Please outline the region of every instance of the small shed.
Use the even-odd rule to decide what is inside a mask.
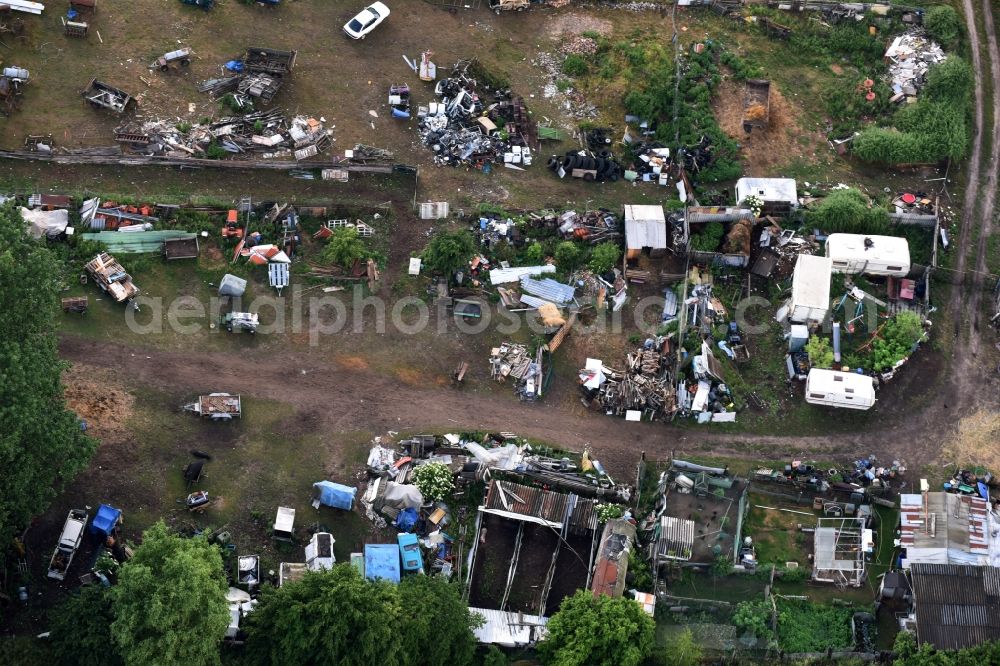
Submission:
[[[786,212],[798,207],[797,186],[795,179],[783,178],[759,178],[745,177],[737,180],[735,187],[735,197],[738,204],[742,204],[747,197],[753,195],[760,199],[764,203],[765,211],[775,213]]]
[[[789,317],[791,321],[799,323],[819,323],[825,320],[829,310],[832,267],[832,260],[827,257],[799,254],[797,259],[793,275],[791,299],[789,303]]]
[[[624,205],[624,214],[627,257],[634,258],[645,248],[656,250],[666,249],[667,243],[666,221],[663,207],[659,205]]]
[[[380,579],[396,583],[400,582],[400,554],[398,544],[366,544],[364,556],[365,570],[365,577],[372,581]]]

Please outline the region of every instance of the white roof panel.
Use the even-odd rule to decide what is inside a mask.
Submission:
[[[748,195],[755,195],[765,202],[786,202],[796,206],[798,202],[796,184],[795,179],[781,178],[757,178],[745,177],[738,180],[735,187],[737,203],[742,202]]]
[[[627,249],[633,250],[648,247],[654,249],[665,249],[667,245],[666,222],[663,207],[659,205],[625,205],[624,210],[626,245]]]
[[[545,626],[549,620],[542,616],[522,614],[482,608],[470,608],[471,613],[481,615],[484,621],[482,625],[473,630],[479,643],[494,644],[507,647],[513,647],[529,645],[535,643],[546,635]]]
[[[279,507],[277,513],[274,525],[274,530],[282,532],[291,532],[293,528],[295,513],[295,509],[284,507]]]
[[[800,254],[797,259],[793,275],[792,290],[792,305],[828,309],[830,304],[830,291],[832,267],[832,259],[828,257]]]

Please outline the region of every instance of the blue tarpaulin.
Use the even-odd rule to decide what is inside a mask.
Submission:
[[[353,503],[357,488],[347,486],[328,481],[321,481],[313,484],[317,490],[320,503],[324,505],[340,509],[349,510],[353,509]]]
[[[410,532],[414,527],[419,517],[419,515],[416,509],[411,507],[406,507],[398,515],[396,521],[396,526],[401,530],[405,532]]]
[[[230,71],[237,73],[242,73],[244,70],[244,65],[241,61],[237,60],[232,60],[225,63],[225,68]]]
[[[365,544],[365,577],[369,580],[381,579],[396,583],[400,582],[400,558],[399,549],[396,544]]]
[[[106,536],[111,535],[121,515],[121,511],[108,505],[101,504],[94,518],[90,529],[91,533]]]

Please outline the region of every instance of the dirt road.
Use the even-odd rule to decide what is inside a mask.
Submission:
[[[885,408],[886,416],[878,430],[862,429],[855,433],[815,437],[738,435],[652,423],[629,423],[577,407],[545,404],[531,405],[516,402],[511,396],[429,385],[417,387],[401,385],[395,377],[382,376],[370,370],[319,361],[304,351],[295,350],[269,355],[253,365],[253,372],[247,372],[248,355],[129,349],[121,344],[64,336],[59,347],[64,359],[112,369],[130,388],[147,386],[177,396],[178,405],[198,392],[227,391],[291,404],[297,412],[317,419],[316,429],[329,433],[361,431],[380,433],[390,430],[438,429],[511,431],[576,450],[588,444],[614,475],[631,475],[641,450],[658,460],[677,452],[774,459],[795,456],[843,458],[874,453],[883,459],[901,458],[913,467],[936,460],[943,436],[959,410],[942,399],[918,414],[904,408]],[[975,409],[975,401],[963,407]]]

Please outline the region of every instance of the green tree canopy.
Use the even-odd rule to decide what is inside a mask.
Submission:
[[[595,596],[588,590],[579,590],[571,597],[566,598],[547,624],[548,636],[537,648],[543,663],[558,666],[637,666],[651,655],[654,645],[655,623],[634,600],[626,598],[613,598],[603,595]]]
[[[0,543],[6,544],[29,523],[32,517],[43,511],[65,483],[86,466],[97,442],[83,434],[77,416],[66,409],[60,375],[65,366],[59,359],[54,331],[58,328],[55,315],[58,309],[59,272],[56,260],[44,244],[29,237],[19,211],[9,204],[0,208],[0,308],[0,407],[0,496]]]
[[[923,24],[929,35],[937,41],[946,46],[951,46],[956,43],[961,32],[961,20],[955,9],[948,5],[938,5],[930,9],[924,17]]]
[[[449,276],[456,271],[466,268],[476,249],[472,236],[467,231],[459,230],[460,231],[439,233],[433,236],[424,251],[422,256],[424,265],[434,274],[445,275]]]
[[[578,246],[573,241],[563,241],[558,244],[555,249],[554,256],[557,265],[559,269],[569,272],[575,269],[580,259],[580,251]]]
[[[888,213],[884,208],[872,205],[868,197],[857,189],[838,189],[825,196],[810,212],[808,222],[828,232],[867,233],[882,233],[888,230]]]
[[[115,618],[111,628],[113,638],[126,664],[139,666],[152,665],[219,664],[219,646],[231,619],[225,597],[227,589],[220,551],[203,537],[185,538],[169,533],[162,520],[148,529],[133,556],[119,571],[119,584],[112,588]]]
[[[345,227],[336,231],[330,238],[322,254],[323,260],[334,265],[349,267],[353,265],[355,261],[367,258],[368,252],[363,240],[359,236],[357,230],[349,227]]]
[[[928,643],[918,646],[912,633],[903,631],[897,634],[893,648],[895,655],[894,666],[980,666],[1000,663],[1000,641],[985,642],[976,646],[959,650],[937,650]]]
[[[112,641],[111,627],[114,617],[110,590],[98,585],[81,587],[79,592],[69,597],[49,614],[49,643],[52,655],[57,664],[68,666],[117,666],[123,663]]]
[[[307,574],[302,580],[265,593],[260,604],[246,619],[248,641],[246,653],[251,662],[268,665],[286,663],[291,654],[297,663],[317,666],[366,666],[370,664],[418,666],[458,666],[471,663],[476,645],[472,631],[474,620],[455,586],[441,577],[408,576],[397,586],[381,581],[367,581],[349,564],[340,564],[327,571]]]
[[[599,274],[607,272],[617,264],[621,256],[621,251],[617,243],[609,242],[605,242],[597,245],[593,249],[589,263],[590,269]]]
[[[690,629],[686,627],[679,632],[670,636],[658,652],[657,664],[661,666],[696,666],[701,663],[702,653],[702,648],[696,641]]]

